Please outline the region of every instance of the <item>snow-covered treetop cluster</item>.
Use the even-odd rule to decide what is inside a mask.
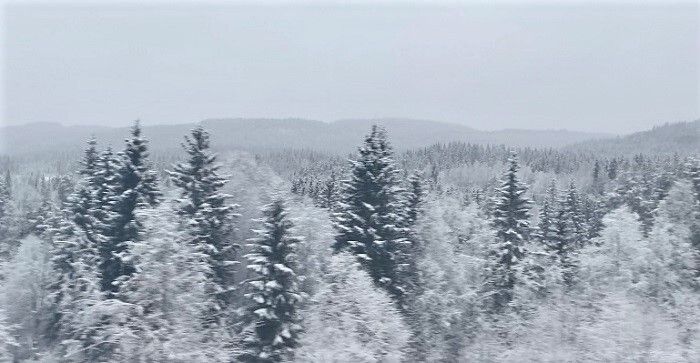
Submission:
[[[608,156],[569,150],[518,148],[451,143],[395,153],[385,129],[374,125],[348,163],[334,154],[304,150],[213,153],[216,142],[201,125],[184,137],[183,153],[152,153],[137,121],[119,152],[100,147],[99,139],[90,139],[74,174],[59,154],[20,168],[17,160],[2,160],[5,175],[0,185],[0,362],[562,362],[589,361],[700,362],[700,164],[696,155],[664,155]]]

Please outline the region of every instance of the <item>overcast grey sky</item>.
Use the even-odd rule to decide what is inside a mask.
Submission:
[[[482,129],[517,128],[555,128],[622,133],[645,129],[660,123],[700,118],[700,41],[698,4],[687,3],[679,5],[451,5],[433,6],[413,4],[371,5],[162,5],[8,5],[4,10],[4,87],[3,122],[7,124],[47,121],[75,124],[129,125],[137,117],[147,124],[192,122],[213,117],[301,117],[327,121],[343,118],[407,117],[448,121]]]

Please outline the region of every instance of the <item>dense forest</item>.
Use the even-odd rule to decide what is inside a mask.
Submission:
[[[672,148],[650,141],[649,133],[631,138],[583,143],[557,149],[454,141],[394,150],[390,134],[382,126],[373,125],[352,154],[307,149],[245,150],[216,147],[218,135],[200,124],[184,136],[180,151],[151,149],[138,121],[114,150],[98,138],[86,138],[82,156],[54,151],[31,155],[4,155],[0,162],[0,362],[700,362],[700,161],[696,142]],[[680,125],[685,130],[697,131],[698,121]]]

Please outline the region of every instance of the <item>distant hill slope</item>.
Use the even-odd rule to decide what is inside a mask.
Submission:
[[[670,123],[655,127],[651,130],[639,132],[620,137],[597,140],[592,140],[576,143],[565,148],[569,150],[595,153],[612,156],[626,156],[639,153],[656,154],[672,154],[677,153],[681,155],[700,154],[700,120],[688,122]]]
[[[605,137],[610,135],[554,130],[518,130],[482,131],[455,124],[423,120],[395,119],[360,120],[341,120],[329,123],[302,119],[213,119],[201,121],[213,136],[214,145],[219,149],[277,149],[286,147],[312,149],[322,151],[349,152],[359,145],[373,123],[379,123],[387,128],[393,145],[398,149],[421,147],[440,142],[459,141],[486,144],[503,144],[511,146],[557,147],[587,140]],[[0,128],[0,154],[20,154],[50,152],[70,152],[83,148],[86,140],[93,134],[101,145],[110,145],[120,148],[123,139],[127,136],[128,128],[122,127],[117,128],[90,126],[64,126],[54,123],[37,123]],[[183,137],[195,124],[144,126],[144,135],[149,139],[154,150],[165,150],[178,147]]]

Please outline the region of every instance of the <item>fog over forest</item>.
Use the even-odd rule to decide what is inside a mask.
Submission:
[[[696,4],[648,5],[466,3],[437,5],[400,3],[382,5],[192,4],[10,5],[6,7],[4,114],[0,132],[0,362],[88,363],[297,362],[700,362],[700,104],[698,90],[698,18],[686,15]]]

